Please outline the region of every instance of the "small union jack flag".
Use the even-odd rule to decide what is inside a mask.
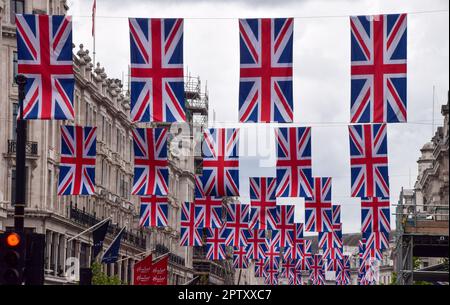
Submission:
[[[291,269],[291,270],[288,277],[288,284],[291,285],[302,285],[302,270],[298,268],[295,267]]]
[[[291,127],[287,128],[279,128],[275,130],[277,147],[277,156],[276,169],[277,186],[276,197],[305,197],[309,198],[313,196],[313,185],[311,155],[311,131],[310,127]]]
[[[349,126],[351,163],[351,191],[352,197],[389,197],[388,157],[387,154],[387,139],[386,124],[376,124],[368,125],[353,125]]]
[[[139,223],[141,227],[164,227],[168,226],[168,202],[167,197],[163,196],[145,196],[140,198],[140,221]]]
[[[239,196],[239,158],[238,154],[239,142],[239,129],[229,128],[230,129],[220,128],[206,129],[204,133],[203,151],[204,155],[203,162],[203,174],[201,177],[203,183],[205,195],[210,196],[222,197],[227,196]]]
[[[373,232],[380,232],[389,233],[390,229],[390,205],[389,198],[383,198],[374,197],[370,198],[361,198],[361,230],[363,234],[369,234]]]
[[[332,205],[332,224],[340,224],[341,222],[341,205]]]
[[[238,247],[234,247],[233,256],[233,267],[236,269],[247,269],[249,264],[249,260],[247,252],[245,248],[245,246],[240,246]]]
[[[311,243],[312,245],[311,240],[309,240],[305,239],[304,244],[303,258],[297,260],[296,267],[300,269],[301,270],[310,270],[310,265],[312,258]]]
[[[292,260],[282,260],[281,263],[281,268],[280,277],[289,278],[289,275],[292,271],[293,268],[294,270],[296,265],[295,262]]]
[[[196,223],[198,223],[198,215],[195,211],[195,203],[183,202],[181,211],[180,232],[180,246],[202,246],[202,230],[196,227]]]
[[[250,186],[250,200],[251,204],[250,221],[250,228],[254,229],[271,230],[276,229],[276,224],[278,223],[278,219],[273,217],[276,213],[276,199],[275,195],[276,187],[276,178],[267,178],[250,178],[249,182]]]
[[[318,247],[325,251],[328,249],[333,248],[342,248],[343,244],[342,239],[342,235],[341,224],[337,224],[332,227],[334,227],[332,232],[319,232],[318,241]]]
[[[134,145],[134,181],[132,191],[132,195],[138,195],[142,196],[149,195],[166,196],[168,192],[168,182],[169,176],[167,154],[167,129],[163,128],[137,128],[132,130]]]
[[[333,261],[338,259],[342,259],[343,255],[343,249],[341,248],[328,248],[324,251],[323,255],[323,259],[334,262]],[[336,265],[334,265],[332,271],[336,271]]]
[[[350,270],[351,266],[350,261],[350,256],[346,255],[344,255],[342,260],[340,260],[339,267],[337,271],[336,278],[336,285],[350,285],[351,283],[351,279]]]
[[[255,259],[255,264],[254,271],[255,277],[261,277],[259,278],[265,277],[265,259],[257,259],[256,261]]]
[[[279,18],[275,19],[239,19],[240,41],[240,75],[239,98],[239,122],[272,122],[289,123],[293,121],[293,97],[292,74],[293,50],[293,18]]]
[[[218,197],[208,196],[205,194],[202,181],[199,176],[195,176],[195,197],[194,201],[195,203],[196,213],[199,214],[199,218],[200,222],[196,226],[203,228],[218,228],[223,225],[222,220],[222,198]]]
[[[276,230],[273,230],[272,233],[274,239],[277,240],[277,247],[288,247],[292,246],[291,237],[294,232],[295,227],[294,220],[294,213],[295,205],[282,205],[276,207],[277,217],[279,221],[276,225]]]
[[[249,259],[258,260],[262,259],[265,257],[265,253],[267,250],[267,242],[265,236],[265,230],[255,229],[250,229],[246,231],[246,237],[247,245],[246,250],[248,254]]]
[[[393,14],[389,15],[365,16],[350,16],[351,34],[351,123],[383,123],[406,122],[407,116],[407,14]]]
[[[26,15],[16,14],[18,61],[18,73],[26,76],[25,95],[23,107],[23,118],[45,120],[49,119],[66,120],[74,120],[74,112],[73,99],[75,82],[72,64],[72,22],[70,16]]]
[[[61,136],[61,151],[60,168],[58,188],[58,195],[92,195],[95,191],[95,174],[96,152],[96,127],[66,126],[60,126]]]
[[[278,282],[278,270],[281,257],[281,252],[279,247],[277,247],[277,239],[271,239],[267,241],[268,246],[268,250],[265,254],[265,268],[264,266],[266,279],[267,280],[266,284],[272,285],[276,285]]]
[[[366,251],[375,250],[380,250],[382,251],[389,248],[389,233],[379,232],[372,232],[366,236]]]
[[[304,253],[304,247],[303,228],[304,227],[303,223],[295,223],[294,226],[294,230],[289,234],[290,246],[286,247],[284,253],[284,258],[285,260],[290,259],[295,261],[295,260],[303,258]]]
[[[212,228],[206,229],[206,237],[205,241],[207,253],[206,254],[206,259],[211,260],[225,260],[227,255],[226,254],[226,237],[229,233],[227,228],[223,227],[221,228]]]
[[[315,177],[314,180],[313,196],[305,199],[305,231],[310,232],[332,232],[332,204],[331,202],[332,198],[331,194],[332,180],[330,177],[323,178]]]
[[[323,260],[321,255],[317,254],[315,254],[311,260],[310,271],[310,279],[313,285],[324,285],[325,281],[324,269],[324,265]]]
[[[173,122],[186,121],[184,95],[183,64],[183,19],[157,19],[129,18],[130,38],[131,70],[131,118],[133,122]]]
[[[247,244],[246,235],[248,235],[249,217],[249,204],[231,203],[227,205],[227,220],[225,226],[228,230],[228,234],[226,240],[226,245],[229,246],[239,247],[240,246],[246,246]]]

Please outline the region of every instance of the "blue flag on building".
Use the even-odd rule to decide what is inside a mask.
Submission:
[[[115,263],[118,259],[120,246],[121,242],[121,238],[123,234],[125,227],[118,233],[118,234],[112,242],[108,249],[105,252],[102,258],[102,263],[108,264],[113,263]]]
[[[107,232],[110,221],[111,220],[108,220],[98,227],[93,231],[93,237],[92,256],[92,260],[96,260],[95,259],[101,251],[103,247],[103,243]]]

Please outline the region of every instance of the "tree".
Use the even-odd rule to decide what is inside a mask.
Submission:
[[[101,269],[101,264],[97,262],[93,262],[95,263],[92,263],[92,275],[93,273],[92,280],[92,284],[95,285],[121,285],[122,283],[120,279],[116,276],[107,276]]]

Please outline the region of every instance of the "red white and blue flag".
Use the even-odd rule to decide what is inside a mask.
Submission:
[[[374,197],[370,198],[361,198],[361,230],[363,234],[369,234],[373,232],[378,232],[380,231],[386,233],[390,233],[390,203],[389,198],[383,198]]]
[[[61,136],[61,151],[60,168],[58,188],[58,195],[92,195],[95,191],[95,175],[96,153],[96,127],[66,126],[60,126]]]
[[[302,270],[296,267],[295,267],[291,269],[289,274],[288,275],[288,284],[291,285],[302,285]]]
[[[249,227],[249,210],[250,206],[247,204],[242,204],[238,202],[236,203],[229,203],[227,206],[227,216],[225,226],[227,230],[226,246],[231,246],[238,247],[241,246],[247,246],[247,242],[246,237],[248,235]]]
[[[342,259],[343,255],[343,249],[341,248],[327,248],[323,253],[323,259],[327,260],[332,262],[339,259]],[[333,267],[332,271],[336,271],[336,269],[337,268]],[[334,265],[332,266],[337,266],[335,265]]]
[[[224,227],[220,228],[212,228],[206,229],[206,236],[205,241],[207,254],[206,252],[206,259],[211,260],[226,260],[226,244],[225,246],[226,238],[229,234],[227,231],[229,230]]]
[[[293,269],[295,269],[296,266],[295,261],[291,260],[282,260],[281,263],[281,268],[280,277],[289,278],[289,276]]]
[[[328,177],[315,177],[314,182],[313,195],[309,198],[305,198],[305,231],[310,232],[332,232],[332,195],[331,191],[332,187],[332,178]]]
[[[325,281],[324,269],[324,265],[323,260],[321,255],[317,254],[315,254],[311,260],[310,267],[310,279],[313,285],[324,285]]]
[[[351,123],[383,123],[406,122],[407,118],[407,14],[392,14],[388,15],[366,16],[350,16],[351,34]]]
[[[310,270],[310,264],[312,259],[311,240],[309,240],[305,239],[304,243],[304,247],[303,256],[300,260],[299,258],[296,263],[297,267],[298,268],[302,270]]]
[[[239,98],[239,122],[272,122],[289,123],[293,121],[293,92],[292,77],[293,47],[293,18],[279,18],[275,19],[239,19],[240,41],[240,75]]]
[[[276,225],[276,230],[272,230],[272,238],[276,240],[278,247],[288,247],[292,246],[291,239],[292,234],[294,234],[295,227],[294,220],[294,215],[295,205],[278,205],[276,209],[278,221]]]
[[[168,183],[169,175],[167,155],[167,129],[163,128],[137,128],[132,130],[134,145],[134,179],[132,191],[132,195],[138,195],[142,196],[149,195],[166,196],[168,192]]]
[[[51,119],[64,120],[74,120],[74,112],[73,99],[75,82],[72,64],[72,21],[70,16],[26,15],[16,14],[18,61],[18,73],[26,76],[25,95],[23,107],[23,118],[45,120]]]
[[[332,224],[340,224],[341,222],[341,205],[332,205]]]
[[[168,226],[168,200],[166,196],[144,196],[140,198],[140,219],[139,223],[141,227],[164,227]]]
[[[233,267],[236,269],[247,269],[249,264],[249,260],[247,250],[246,252],[245,246],[240,246],[238,247],[234,247],[233,250]]]
[[[276,167],[277,186],[276,197],[311,197],[313,194],[313,188],[311,148],[311,131],[310,127],[290,127],[288,128],[279,128],[275,129],[277,148],[277,160]]]
[[[218,228],[223,225],[222,218],[222,198],[220,197],[207,196],[204,191],[203,183],[199,176],[195,176],[195,197],[194,201],[195,205],[196,213],[199,214],[199,222],[196,226],[202,228]]]
[[[198,229],[195,224],[198,223],[198,215],[195,210],[195,203],[185,202],[182,204],[180,226],[180,246],[202,246],[202,229]]]
[[[272,230],[276,229],[276,225],[278,221],[276,217],[276,198],[275,194],[276,188],[276,178],[269,178],[264,177],[260,178],[250,178],[249,182],[250,186],[250,200],[251,204],[250,217],[250,229]]]
[[[257,260],[264,259],[265,257],[265,253],[267,250],[267,243],[265,235],[265,230],[259,229],[250,229],[246,231],[246,237],[247,245],[246,250],[248,254],[249,259]]]
[[[279,265],[281,257],[281,252],[279,247],[277,247],[277,239],[271,239],[267,241],[268,245],[268,249],[265,255],[265,268],[264,266],[265,274],[265,284],[270,285],[278,285],[279,269]]]
[[[346,255],[344,255],[342,260],[339,261],[339,267],[336,274],[336,285],[351,285],[351,279],[350,270],[351,266],[350,261],[350,256]]]
[[[389,248],[389,233],[381,232],[373,232],[367,235],[366,236],[366,246],[365,251],[378,250],[382,251]],[[372,255],[370,255],[371,258],[375,257]]]
[[[294,229],[293,231],[289,233],[290,246],[286,247],[283,253],[285,261],[286,260],[290,259],[295,261],[295,260],[303,258],[304,254],[304,245],[305,241],[303,237],[303,227],[304,227],[303,223],[295,223],[294,225]]]
[[[333,226],[333,231],[329,232],[319,232],[318,241],[318,247],[322,249],[324,251],[326,251],[326,249],[335,248],[342,248],[343,246],[342,237],[342,233],[341,224],[337,224]]]
[[[255,277],[259,277],[260,278],[265,277],[265,259],[257,259],[259,260],[255,260],[255,264],[254,271]]]
[[[131,118],[133,122],[175,122],[186,121],[185,111],[183,69],[183,19],[159,19],[129,18],[130,37],[131,71]]]
[[[203,173],[201,177],[205,195],[210,196],[222,197],[229,196],[239,196],[239,129],[231,128],[214,128],[212,129],[206,129],[204,133],[203,152]]]
[[[351,197],[389,197],[388,157],[386,124],[367,124],[365,125],[353,125],[349,126],[350,145],[351,181]]]

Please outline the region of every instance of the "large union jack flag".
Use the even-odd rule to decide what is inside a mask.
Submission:
[[[72,22],[70,16],[26,15],[17,14],[16,18],[18,59],[18,73],[27,76],[23,109],[23,119],[47,119],[70,120],[74,118],[73,96],[75,83],[72,64]]]
[[[157,19],[129,18],[131,59],[131,118],[133,122],[173,122],[186,121],[184,101],[183,60],[183,19]]]
[[[305,241],[303,237],[304,230],[304,226],[303,223],[295,223],[294,225],[294,229],[293,231],[289,233],[290,246],[286,247],[283,254],[284,255],[284,259],[286,260],[290,259],[295,261],[295,260],[303,258],[304,254],[304,243]]]
[[[246,252],[245,246],[240,246],[238,247],[234,247],[233,252],[233,267],[236,269],[247,269],[249,264],[249,260],[247,250]]]
[[[144,196],[140,198],[140,219],[139,223],[141,227],[163,227],[168,226],[168,201],[166,196]]]
[[[407,122],[407,14],[392,14],[390,15],[364,16],[350,16],[351,34],[351,123],[360,123]]]
[[[313,285],[324,285],[325,281],[324,269],[324,265],[323,260],[321,255],[317,254],[315,254],[311,260],[310,271],[310,279]]]
[[[267,250],[267,242],[265,236],[265,230],[259,229],[250,229],[246,231],[246,237],[247,245],[246,250],[250,259],[257,260],[262,259],[265,257],[265,253]]]
[[[386,233],[390,233],[390,205],[389,198],[383,198],[374,197],[370,198],[361,198],[361,230],[363,234],[369,234],[372,232],[376,232],[380,231]]]
[[[305,231],[310,232],[332,232],[332,195],[331,191],[332,185],[332,178],[328,177],[315,177],[314,182],[313,195],[309,198],[305,198]]]
[[[277,159],[276,168],[277,186],[276,197],[311,197],[313,194],[312,186],[313,180],[312,176],[311,149],[311,127],[290,127],[288,128],[279,128],[275,130],[277,147]]]
[[[246,237],[248,235],[249,225],[249,204],[233,203],[227,204],[227,220],[225,226],[228,230],[228,234],[226,240],[226,245],[229,246],[239,247],[240,246],[247,246],[247,242]]]
[[[195,176],[195,200],[194,198],[196,212],[199,216],[199,222],[196,227],[207,228],[217,228],[223,226],[222,219],[222,197],[207,196],[204,191],[202,180],[199,176]]]
[[[132,130],[134,142],[134,181],[132,191],[132,195],[138,195],[142,196],[147,195],[152,195],[165,196],[168,192],[168,178],[169,180],[167,153],[167,129],[163,128],[137,128]]]
[[[66,126],[62,125],[60,129],[61,133],[61,151],[60,168],[58,188],[58,195],[92,195],[95,191],[95,174],[96,152],[96,127]]]
[[[239,129],[229,128],[230,129],[220,128],[214,128],[212,129],[206,129],[204,133],[203,151],[204,155],[203,162],[203,174],[201,177],[203,183],[205,195],[210,196],[222,197],[227,196],[239,196],[239,158],[238,154],[239,144]]]
[[[205,241],[207,254],[206,252],[206,259],[211,260],[225,260],[227,255],[226,254],[226,248],[225,241],[226,243],[226,238],[229,234],[228,229],[224,227],[220,228],[212,228],[206,229],[206,236]]]
[[[196,224],[198,221],[198,215],[195,210],[195,203],[186,202],[182,203],[180,225],[180,246],[202,246],[202,230],[197,228]]]
[[[261,178],[250,178],[249,182],[250,186],[250,200],[251,204],[250,219],[250,229],[275,230],[278,219],[273,217],[276,213],[276,198],[275,194],[276,188],[276,178],[267,178],[263,177]]]
[[[351,181],[351,193],[352,197],[389,197],[389,181],[388,172],[387,139],[386,124],[376,124],[368,125],[353,125],[349,126],[350,145]]]
[[[292,247],[291,238],[294,233],[295,228],[294,219],[294,215],[295,205],[280,205],[276,207],[276,210],[278,221],[276,225],[276,230],[272,230],[272,238],[276,240],[278,247]]]
[[[292,78],[293,46],[293,19],[289,18],[277,19],[239,19],[240,41],[240,76],[239,99],[239,122],[272,122],[289,123],[293,121],[293,93]]]

